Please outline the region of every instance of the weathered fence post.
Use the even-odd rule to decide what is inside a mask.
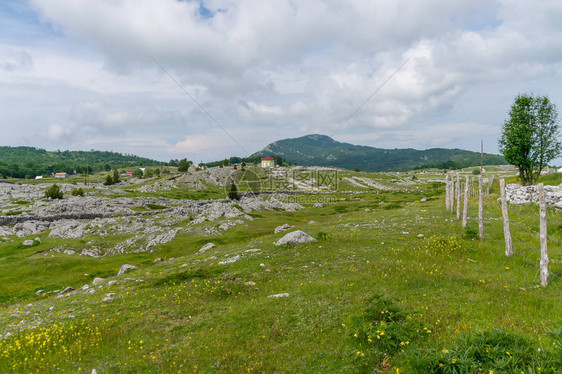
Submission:
[[[487,187],[486,195],[489,195],[492,187],[492,185],[494,181],[494,175],[491,175],[491,177],[489,183]]]
[[[450,209],[450,197],[449,199],[450,191],[449,183],[450,181],[449,174],[446,174],[446,181],[445,179],[446,185],[446,194],[445,198],[446,208],[448,212]]]
[[[455,184],[454,177],[451,173],[450,182],[450,210],[453,214],[454,210],[455,192]]]
[[[501,178],[499,182],[500,184],[500,189],[501,205],[503,222],[503,226],[505,246],[505,255],[509,257],[513,256],[513,247],[509,223],[508,210],[506,198],[505,185],[505,179]]]
[[[484,230],[483,209],[483,192],[482,179],[482,175],[479,175],[478,181],[479,185],[479,193],[478,214],[479,239],[483,239],[484,235]]]
[[[459,173],[457,171],[456,175],[457,179],[456,184],[457,184],[456,195],[457,201],[456,216],[457,220],[460,220],[461,214],[461,186]]]
[[[546,205],[544,189],[544,184],[540,183],[538,186],[539,190],[540,216],[540,239],[541,249],[540,268],[540,272],[541,286],[547,286],[549,283],[549,263],[547,243],[548,238],[547,233],[547,218]]]
[[[468,221],[468,211],[469,191],[469,177],[468,174],[465,178],[464,202],[463,213],[462,226],[464,229],[467,225]]]

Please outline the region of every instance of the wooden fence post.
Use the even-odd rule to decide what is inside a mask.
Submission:
[[[509,257],[513,256],[513,246],[510,231],[507,202],[506,200],[505,183],[505,179],[501,178],[499,182],[500,182],[500,189],[501,205],[503,222],[503,226],[505,246],[505,255]]]
[[[462,225],[463,229],[467,226],[468,220],[468,211],[469,191],[469,178],[468,174],[465,178],[464,202]]]
[[[453,214],[454,210],[455,190],[455,183],[453,175],[451,173],[450,180],[450,210]]]
[[[446,186],[446,194],[445,198],[446,208],[448,212],[450,209],[450,197],[449,199],[450,191],[449,185],[450,181],[449,174],[446,174],[446,180],[445,178]]]
[[[484,231],[483,210],[483,192],[482,179],[482,175],[479,175],[478,181],[479,185],[479,193],[478,214],[479,239],[483,239],[484,235]]]
[[[544,189],[544,184],[540,183],[538,186],[539,190],[540,214],[540,239],[541,249],[540,268],[540,272],[541,286],[547,286],[549,283],[549,263],[547,243],[548,238],[547,233],[547,217],[545,196]]]
[[[489,195],[492,187],[492,185],[494,181],[494,175],[491,175],[491,177],[489,183],[487,187],[486,195]]]
[[[457,203],[456,212],[456,216],[457,220],[460,220],[461,216],[461,186],[459,173],[457,171],[456,175],[456,179],[457,179],[456,183],[457,187],[456,192]]]

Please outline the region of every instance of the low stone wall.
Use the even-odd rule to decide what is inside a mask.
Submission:
[[[539,193],[538,186],[524,186],[513,184],[506,185],[506,197],[508,202],[515,205],[533,203],[539,203]],[[547,205],[554,206],[558,208],[562,208],[562,185],[558,186],[544,186],[546,201]]]

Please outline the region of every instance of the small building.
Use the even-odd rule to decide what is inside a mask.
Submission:
[[[41,174],[40,176],[36,176],[35,179],[36,180],[42,179],[43,177]]]
[[[188,169],[189,174],[190,173],[193,173],[197,171],[197,165],[193,164],[191,164]]]
[[[126,171],[125,176],[133,176],[133,171]]]
[[[63,179],[67,177],[67,173],[62,172],[60,173],[55,173],[55,176],[53,177],[58,178],[63,178]]]
[[[269,156],[261,159],[261,167],[264,168],[271,168],[275,167],[275,161],[273,157]]]

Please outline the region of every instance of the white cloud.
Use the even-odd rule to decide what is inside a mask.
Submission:
[[[562,5],[559,1],[490,0],[460,1],[312,0],[306,1],[208,0],[203,3],[214,16],[208,18],[199,13],[199,1],[149,0],[30,0],[43,23],[42,28],[56,30],[50,34],[24,31],[38,28],[21,20],[7,20],[18,32],[0,38],[0,85],[0,102],[8,103],[0,115],[0,122],[18,129],[5,139],[33,143],[22,134],[48,130],[44,135],[63,149],[70,138],[69,129],[77,129],[73,141],[89,146],[110,147],[113,139],[153,139],[150,143],[135,142],[129,153],[148,152],[164,160],[186,152],[198,158],[240,154],[241,148],[148,57],[152,54],[181,84],[250,153],[279,138],[299,136],[309,132],[331,134],[391,75],[406,57],[414,56],[337,134],[352,143],[384,142],[385,146],[465,146],[472,137],[483,137],[492,145],[513,97],[522,90],[549,95],[555,103],[562,103],[562,90],[558,84],[562,70],[562,25]]]

